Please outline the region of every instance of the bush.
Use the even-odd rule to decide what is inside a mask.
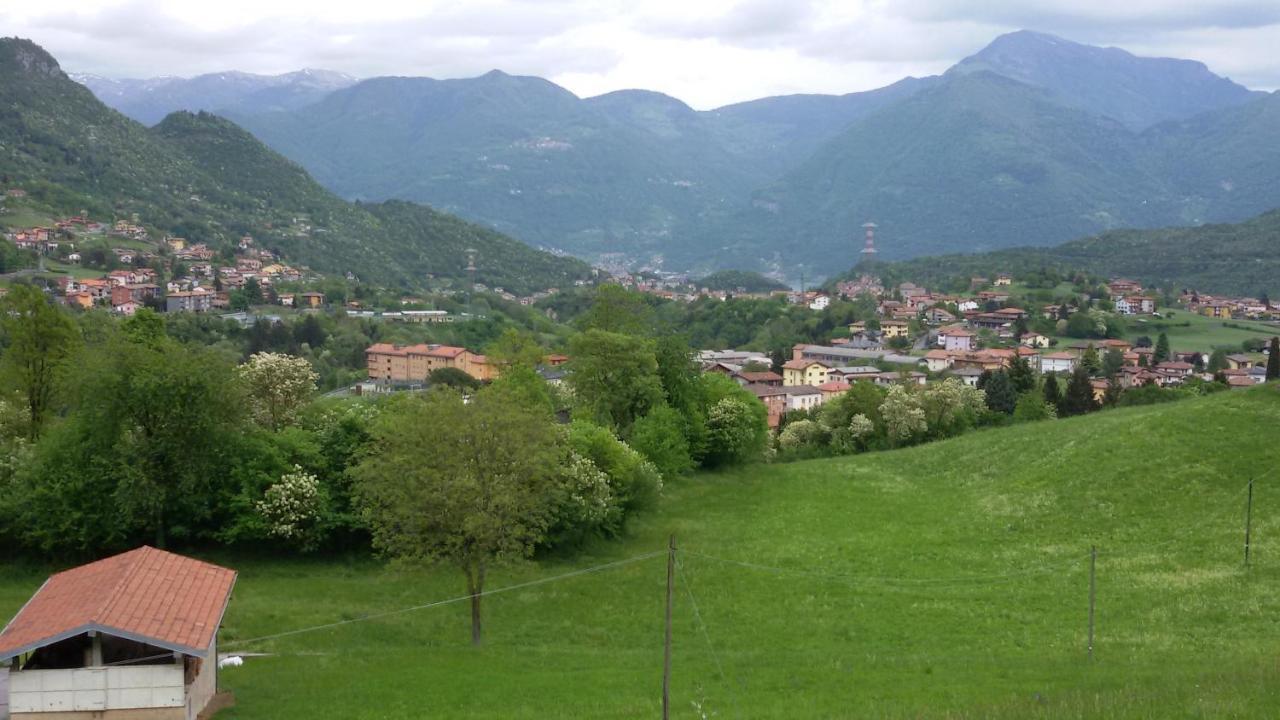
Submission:
[[[824,449],[828,444],[831,435],[821,424],[812,420],[805,419],[795,421],[790,424],[780,433],[778,441],[780,450],[789,454],[807,454]]]
[[[1042,394],[1033,390],[1022,394],[1018,399],[1012,418],[1017,422],[1030,422],[1057,418],[1056,407],[1045,400]]]
[[[608,477],[610,490],[618,512],[611,513],[601,527],[609,535],[620,532],[627,516],[636,511],[653,507],[662,489],[662,476],[655,466],[627,444],[617,439],[608,429],[586,421],[576,420],[569,427],[569,445],[573,451],[588,459]]]
[[[648,414],[637,420],[633,427],[629,441],[631,446],[654,464],[664,477],[674,477],[690,471],[693,466],[684,420],[676,410],[665,405],[654,409]]]
[[[706,464],[713,467],[742,463],[761,458],[767,443],[767,422],[764,406],[753,399],[750,403],[740,399],[727,397],[716,402],[710,409],[708,417],[708,448]]]

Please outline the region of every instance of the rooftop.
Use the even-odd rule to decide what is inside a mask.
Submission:
[[[0,661],[91,630],[134,640],[204,658],[213,640],[230,597],[237,573],[228,569],[146,546],[52,575],[0,633]]]

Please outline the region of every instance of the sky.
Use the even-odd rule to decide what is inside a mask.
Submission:
[[[620,89],[641,88],[668,93],[701,110],[764,96],[793,93],[844,93],[881,87],[904,77],[937,74],[1006,31],[1032,29],[1091,44],[1119,46],[1137,54],[1195,59],[1253,89],[1280,89],[1280,0],[751,0],[289,0],[0,0],[0,34],[31,38],[55,55],[65,70],[114,77],[186,76],[229,70],[274,74],[308,67],[335,70],[356,76],[417,75],[444,78],[476,76],[495,68],[514,74],[543,76],[584,97]]]

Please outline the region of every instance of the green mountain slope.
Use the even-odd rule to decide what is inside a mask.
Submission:
[[[511,239],[422,207],[398,208],[384,219],[373,209],[348,204],[314,182],[301,168],[270,150],[234,124],[208,114],[177,113],[150,130],[104,106],[87,89],[65,77],[52,57],[28,40],[0,39],[0,174],[8,185],[21,186],[49,205],[69,211],[87,209],[98,217],[127,217],[136,213],[144,224],[198,241],[222,244],[249,232],[264,246],[280,250],[289,259],[328,273],[351,273],[368,281],[419,287],[427,274],[464,280],[466,249],[475,248],[481,258],[477,280],[521,292],[562,284],[587,275],[590,269],[578,261],[547,256]]]
[[[1048,268],[1063,271],[1081,270],[1104,276],[1123,276],[1164,288],[1191,288],[1205,292],[1255,295],[1265,290],[1273,297],[1280,296],[1280,209],[1241,223],[1146,230],[1118,230],[1046,248],[1016,248],[978,254],[925,257],[883,265],[887,277],[938,286],[950,280],[1008,272],[1017,275]]]
[[[325,185],[343,196],[376,200],[398,198],[424,202],[517,235],[528,243],[564,249],[583,255],[604,255],[622,247],[633,253],[660,255],[668,243],[701,218],[721,212],[725,204],[764,179],[717,146],[683,103],[652,93],[619,93],[584,101],[546,80],[508,75],[495,71],[475,79],[440,81],[422,78],[378,78],[334,93],[320,103],[296,112],[236,117],[240,122],[277,149],[307,167]]]

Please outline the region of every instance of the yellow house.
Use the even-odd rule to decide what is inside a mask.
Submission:
[[[1214,318],[1229,319],[1232,317],[1231,312],[1231,306],[1223,304],[1207,304],[1200,308],[1202,315]]]
[[[998,287],[1005,286],[1010,286],[1012,283],[1012,277],[1007,274],[999,274],[996,279],[994,285]]]
[[[1048,348],[1050,344],[1050,338],[1038,333],[1030,333],[1022,336],[1021,343],[1024,347],[1033,348]]]
[[[881,322],[881,330],[884,337],[889,339],[900,338],[904,338],[909,336],[909,323],[905,321],[895,320],[887,320]]]
[[[783,364],[783,385],[788,387],[795,386],[818,386],[827,382],[830,367],[816,360],[793,359]]]

